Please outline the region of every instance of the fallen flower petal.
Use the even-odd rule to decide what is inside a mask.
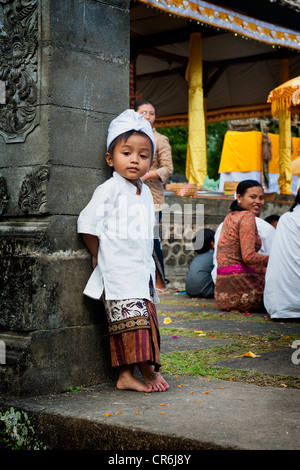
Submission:
[[[178,335],[174,335],[173,337],[172,335],[172,339],[175,339],[179,337]]]
[[[262,357],[260,356],[255,354],[250,351],[240,356],[235,356],[236,358],[241,357],[251,357],[253,358],[258,357]]]
[[[172,318],[168,317],[164,319],[164,324],[167,324],[173,321],[170,319]]]
[[[111,413],[106,413],[105,416],[107,417],[111,416]]]

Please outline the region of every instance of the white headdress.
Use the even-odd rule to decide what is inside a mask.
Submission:
[[[131,130],[140,131],[144,132],[151,140],[153,145],[153,158],[156,150],[156,146],[153,131],[150,123],[143,118],[144,114],[140,114],[131,109],[127,109],[111,122],[108,130],[107,143],[107,150],[115,138],[124,133]]]

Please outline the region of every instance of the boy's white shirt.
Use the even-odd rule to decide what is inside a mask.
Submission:
[[[151,299],[149,289],[149,281],[152,276],[154,291],[154,302],[159,301],[155,289],[155,265],[153,255],[154,206],[151,192],[145,184],[141,184],[141,195],[136,195],[137,187],[114,171],[113,177],[97,187],[89,203],[80,213],[77,224],[78,232],[99,236],[98,264],[91,275],[84,290],[84,294],[95,299],[100,299],[104,289],[106,300],[116,300],[134,298]]]

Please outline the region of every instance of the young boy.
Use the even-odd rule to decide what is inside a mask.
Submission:
[[[127,110],[111,122],[108,132],[106,160],[109,166],[114,169],[113,177],[97,187],[90,202],[80,214],[78,221],[78,231],[82,236],[92,256],[94,270],[84,291],[86,295],[98,299],[103,298],[108,322],[112,366],[120,366],[120,373],[116,388],[148,392],[165,391],[169,386],[158,371],[160,367],[160,340],[156,310],[153,302],[158,300],[155,290],[155,264],[152,256],[153,248],[153,234],[154,212],[153,199],[149,188],[141,182],[141,177],[149,170],[155,151],[155,142],[151,126],[142,116],[132,110]],[[140,368],[144,383],[133,376],[135,363]]]

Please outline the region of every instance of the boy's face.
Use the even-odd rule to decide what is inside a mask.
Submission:
[[[146,136],[138,133],[133,133],[126,141],[122,140],[115,145],[113,155],[106,153],[106,160],[109,166],[114,167],[114,170],[133,184],[137,185],[137,180],[146,174],[150,167],[152,160],[152,147],[150,139]]]

